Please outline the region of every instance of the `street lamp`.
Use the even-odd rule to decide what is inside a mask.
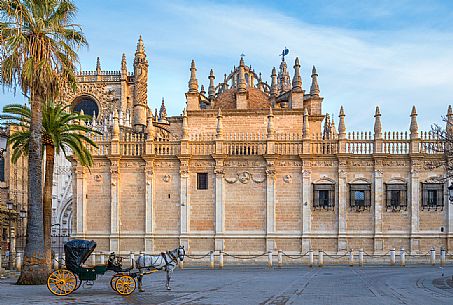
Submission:
[[[8,211],[9,211],[8,221],[9,227],[9,257],[8,264],[9,270],[11,270],[12,264],[12,224],[11,222],[12,218],[11,214],[14,207],[14,206],[13,202],[8,200],[6,203]]]
[[[452,181],[449,187],[448,185],[448,190],[449,200],[452,205],[453,203],[453,183]]]

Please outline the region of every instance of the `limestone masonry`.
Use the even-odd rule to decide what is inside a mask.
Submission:
[[[198,85],[195,61],[191,63],[186,102],[182,116],[167,116],[164,100],[159,112],[154,113],[147,105],[148,62],[141,37],[134,58],[134,72],[127,71],[126,58],[123,54],[120,71],[102,71],[99,60],[95,72],[82,72],[77,76],[79,85],[76,92],[68,91],[65,97],[75,110],[94,116],[91,125],[103,131],[103,136],[94,136],[99,148],[93,149],[94,165],[90,171],[73,161],[72,233],[74,237],[95,240],[99,250],[127,253],[131,251],[159,252],[182,244],[193,254],[203,254],[211,250],[239,254],[256,254],[281,249],[287,253],[304,253],[310,249],[342,254],[349,250],[362,248],[368,253],[385,253],[392,248],[404,248],[412,254],[424,254],[432,247],[444,247],[450,252],[453,246],[453,209],[448,202],[444,168],[437,166],[443,155],[437,151],[441,144],[435,134],[418,131],[415,106],[408,118],[409,132],[384,132],[381,127],[380,110],[376,107],[374,132],[347,132],[346,109],[340,108],[337,128],[332,117],[321,112],[323,103],[315,67],[312,71],[310,90],[304,90],[298,57],[291,70],[283,57],[278,70],[272,69],[270,86],[242,58],[229,74],[219,77],[211,69],[207,91]],[[453,111],[449,108],[448,119],[453,123]]]

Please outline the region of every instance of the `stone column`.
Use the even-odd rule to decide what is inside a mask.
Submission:
[[[347,175],[346,160],[339,160],[338,179],[338,221],[337,219],[338,227],[338,246],[337,250],[339,253],[347,250],[346,229],[346,212],[348,204],[347,201],[348,194],[347,181]]]
[[[84,239],[85,237],[87,225],[86,213],[87,207],[87,192],[86,169],[78,164],[73,164],[74,171],[75,177],[75,186],[76,190],[74,190],[75,197],[76,217],[74,222],[76,228],[75,237]]]
[[[410,176],[409,189],[410,207],[411,222],[410,229],[410,255],[416,254],[419,250],[419,239],[417,239],[415,235],[417,235],[419,231],[419,221],[420,199],[420,184],[419,175],[420,169],[417,160],[411,160]]]
[[[383,175],[383,171],[381,168],[377,168],[375,163],[374,180],[373,184],[374,188],[374,253],[381,253],[384,249],[384,243],[382,234],[383,214],[384,202],[384,198]]]
[[[275,177],[276,173],[274,163],[274,159],[267,159],[266,178],[266,251],[273,251],[275,247],[275,242],[273,236],[276,230],[275,212],[276,204],[276,181]]]
[[[145,186],[146,190],[145,195],[145,242],[144,240],[145,246],[145,252],[152,252],[153,250],[154,214],[153,210],[154,204],[154,192],[155,186],[154,188],[155,183],[154,178],[153,163],[153,159],[147,159],[145,167]]]
[[[190,193],[189,195],[190,187],[189,166],[189,162],[188,158],[180,158],[180,206],[181,210],[180,211],[180,236],[181,242],[187,244],[187,235],[190,230],[190,207],[189,209],[190,201]]]
[[[305,253],[311,249],[311,214],[312,201],[311,182],[311,165],[309,161],[303,161],[302,174],[302,235],[302,252]]]
[[[120,227],[121,222],[120,221],[120,190],[119,167],[119,158],[110,158],[111,166],[110,164],[111,184],[111,201],[110,205],[111,215],[110,245],[109,251],[119,252],[119,245],[120,241],[119,238],[121,228]]]
[[[446,251],[448,252],[453,250],[453,205],[449,200],[449,195],[448,186],[450,186],[452,182],[453,184],[453,179],[447,179],[445,183],[444,188],[446,190],[446,194],[444,200],[445,204],[447,207],[448,218],[447,223],[447,240]]]
[[[224,184],[224,174],[223,159],[216,159],[215,176],[215,235],[216,233],[215,242],[215,251],[224,251],[224,241],[223,236],[225,228],[225,210],[224,201],[225,197]]]

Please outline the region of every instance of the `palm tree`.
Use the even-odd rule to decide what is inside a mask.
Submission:
[[[86,132],[100,134],[102,133],[85,126],[83,122],[92,119],[89,116],[77,113],[71,113],[67,111],[69,106],[64,107],[59,104],[55,105],[52,101],[43,104],[42,110],[43,116],[42,145],[45,152],[45,172],[43,201],[44,229],[44,241],[47,257],[51,257],[51,235],[52,201],[52,192],[54,165],[54,156],[62,151],[66,157],[68,151],[72,152],[82,166],[92,166],[92,157],[87,147],[87,144],[97,148],[96,144],[88,137],[84,135]],[[20,127],[9,137],[8,141],[12,146],[12,151],[11,160],[14,164],[22,155],[28,155],[30,139],[30,131],[31,109],[24,105],[11,104],[4,107],[3,110],[4,114],[0,116],[0,120],[6,121],[7,125]],[[51,264],[51,260],[47,263]]]
[[[78,25],[71,23],[76,11],[76,6],[69,0],[1,0],[0,5],[0,79],[2,86],[19,87],[24,95],[29,96],[31,104],[30,133],[28,160],[28,200],[29,204],[27,228],[28,236],[24,254],[24,264],[17,284],[44,284],[50,271],[45,254],[43,223],[42,170],[41,166],[42,148],[42,117],[41,108],[43,101],[54,99],[58,96],[60,89],[69,86],[75,88],[75,66],[78,61],[76,48],[87,45],[86,39]]]

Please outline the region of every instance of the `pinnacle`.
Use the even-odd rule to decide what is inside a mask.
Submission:
[[[312,76],[315,75],[317,75],[317,71],[315,66],[313,64],[312,72]]]
[[[376,106],[375,116],[380,116],[381,114],[380,115],[380,110],[379,106]]]
[[[412,116],[416,116],[417,114],[415,104],[412,108],[411,115]]]

